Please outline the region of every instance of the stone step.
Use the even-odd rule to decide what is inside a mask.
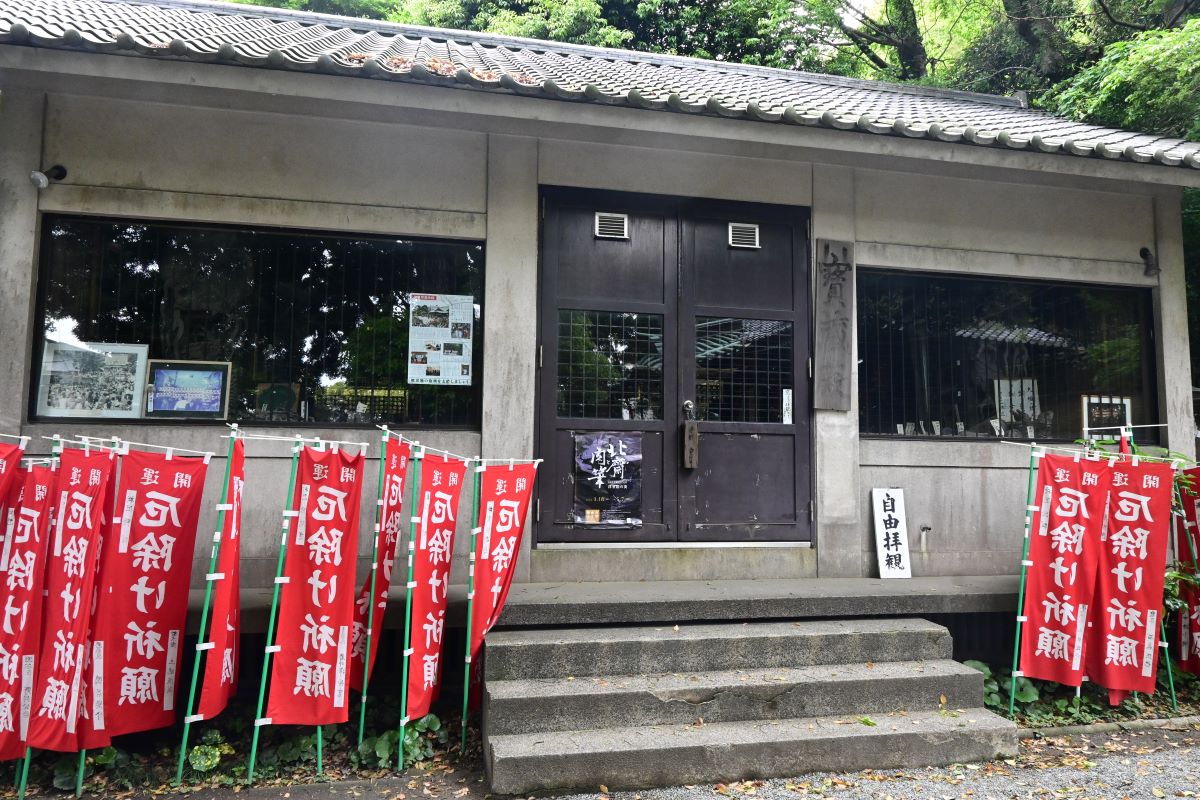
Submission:
[[[983,677],[978,671],[949,660],[891,662],[645,675],[487,681],[484,690],[484,728],[488,736],[530,732],[615,727],[635,722],[644,725],[690,724],[701,718],[705,723],[814,717],[875,711],[937,711],[944,697],[947,709],[977,706],[981,702]]]
[[[857,715],[758,722],[729,722],[699,725],[648,726],[490,736],[485,745],[485,760],[492,791],[502,795],[574,789],[630,789],[797,775],[810,772],[900,768],[976,761],[1015,756],[1019,737],[1015,724],[979,707],[958,711],[873,714],[874,727],[862,723]]]
[[[921,619],[853,619],[845,620],[727,624],[493,631],[487,638],[485,672],[487,681],[514,679],[646,674],[806,666],[828,664],[950,659],[952,652],[952,638],[944,627]]]

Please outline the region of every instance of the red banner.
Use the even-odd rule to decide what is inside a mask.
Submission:
[[[92,748],[115,736],[173,725],[195,542],[208,460],[132,450],[122,457],[114,517],[102,547],[88,676],[91,703],[88,729],[80,744]]]
[[[0,622],[0,761],[23,756],[33,700],[37,654],[42,626],[43,588],[49,539],[49,527],[57,474],[48,467],[37,466],[31,469],[18,484],[16,468],[9,494],[10,509],[3,551],[0,555],[0,585],[4,590],[5,599],[0,614],[4,618]]]
[[[1029,547],[1020,659],[1022,675],[1079,687],[1085,674],[1084,650],[1087,629],[1095,614],[1090,612],[1099,552],[1099,530],[1103,522],[1110,472],[1106,462],[1046,454],[1040,460]]]
[[[355,558],[364,460],[363,454],[352,456],[340,451],[320,451],[306,446],[301,453],[293,502],[298,516],[289,519],[285,575],[277,631],[278,652],[274,655],[267,715],[273,724],[317,725],[347,722],[348,664],[354,601]]]
[[[216,575],[209,577],[214,583],[204,676],[196,714],[204,719],[211,719],[223,711],[236,690],[239,660],[240,614],[240,563],[242,498],[245,478],[245,457],[244,442],[239,439],[234,442],[229,469],[229,478],[225,493],[226,501],[220,533],[220,546]]]
[[[54,521],[45,584],[42,644],[37,659],[37,676],[27,742],[33,748],[71,753],[79,749],[79,722],[86,705],[82,683],[102,525],[106,524],[112,493],[111,479],[115,468],[115,451],[105,450],[84,451],[68,447],[61,456]]]
[[[1100,554],[1092,624],[1089,633],[1087,665],[1090,680],[1111,690],[1152,693],[1155,688],[1166,559],[1169,538],[1174,471],[1169,464],[1146,462],[1136,464],[1125,458],[1111,468],[1111,487],[1105,523],[1100,536]]]
[[[24,471],[20,469],[20,461],[24,454],[24,441],[19,444],[0,443],[0,549],[3,548],[8,535],[6,529],[9,519],[11,521],[10,510],[15,508],[15,503],[10,503],[10,492],[14,492],[14,497],[20,493],[25,479]]]
[[[1179,635],[1179,663],[1182,670],[1195,674],[1200,674],[1200,589],[1186,582],[1180,582],[1180,598],[1184,605],[1177,615],[1177,623]],[[1200,554],[1200,532],[1197,527],[1197,506],[1200,502],[1200,498],[1184,491],[1181,496],[1183,513],[1183,518],[1176,517],[1174,521],[1176,533],[1176,549],[1182,572],[1195,576],[1200,570],[1195,558],[1196,554]],[[1192,475],[1200,470],[1190,470],[1185,474]],[[1196,486],[1194,477],[1192,487]]]
[[[375,577],[375,608],[371,621],[375,628],[370,638],[369,668],[373,670],[390,587],[397,544],[402,526],[402,509],[406,475],[411,452],[411,444],[388,436],[384,452],[385,464],[376,535],[376,560],[356,598],[351,651],[350,682],[355,691],[363,692],[364,660],[366,653],[369,600],[373,573]]]
[[[480,475],[481,482],[480,505],[481,529],[476,541],[471,630],[471,657],[473,663],[481,648],[484,637],[499,619],[515,572],[513,568],[518,557],[536,475],[536,466],[533,462],[513,466],[489,465]]]
[[[458,504],[468,462],[437,455],[426,455],[421,462],[421,480],[419,492],[418,541],[413,554],[412,601],[407,713],[408,719],[417,720],[427,714],[439,691],[442,671],[441,659],[447,598]]]

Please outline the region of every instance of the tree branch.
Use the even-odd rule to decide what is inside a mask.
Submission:
[[[1107,4],[1106,0],[1094,0],[1101,9],[1105,16],[1115,25],[1138,31],[1147,31],[1148,27],[1133,23],[1117,19]]]

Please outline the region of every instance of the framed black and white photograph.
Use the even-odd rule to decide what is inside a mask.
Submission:
[[[184,361],[150,360],[148,368],[146,387],[146,417],[152,418],[227,419],[231,366],[230,362]]]
[[[37,405],[37,415],[49,417],[141,418],[147,367],[148,346],[139,344],[46,341],[42,364]]]

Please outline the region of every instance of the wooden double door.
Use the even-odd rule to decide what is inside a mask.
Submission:
[[[535,518],[537,542],[703,542],[808,541],[811,536],[811,457],[808,211],[802,208],[689,201],[663,197],[547,189],[543,192],[537,447],[542,458]]]

